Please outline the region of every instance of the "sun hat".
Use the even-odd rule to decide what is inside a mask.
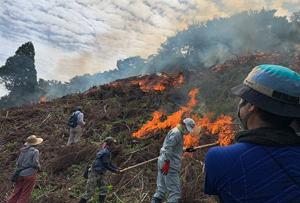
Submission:
[[[240,97],[250,103],[264,110],[272,113],[278,115],[286,117],[300,117],[300,76],[295,72],[288,68],[282,66],[265,64],[257,66],[252,70],[242,84],[236,86],[231,89],[232,93]]]
[[[105,140],[105,142],[109,145],[113,143],[113,142],[116,143],[118,142],[112,137],[107,137]]]
[[[193,119],[189,118],[187,118],[183,120],[183,123],[187,124],[186,125],[187,130],[190,132],[194,132],[193,128],[195,127],[195,123]]]
[[[25,144],[27,146],[31,146],[38,145],[43,142],[43,139],[41,138],[37,138],[36,135],[31,135],[27,138],[26,142],[27,141]]]

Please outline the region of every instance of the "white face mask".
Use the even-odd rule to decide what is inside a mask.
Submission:
[[[189,133],[189,132],[186,128],[183,132],[184,135],[188,135]]]

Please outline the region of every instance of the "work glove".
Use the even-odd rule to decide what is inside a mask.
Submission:
[[[161,171],[163,175],[167,175],[170,168],[170,162],[169,161],[165,161],[163,168],[162,167]]]
[[[188,147],[190,148],[186,148],[186,152],[195,152],[196,150],[192,147]]]
[[[120,174],[120,172],[121,174],[120,169],[115,169],[115,173],[118,174]]]

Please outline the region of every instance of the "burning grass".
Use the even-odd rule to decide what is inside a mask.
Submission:
[[[113,152],[113,163],[124,168],[134,165],[158,156],[166,133],[184,117],[192,117],[196,122],[195,132],[185,137],[185,146],[194,146],[216,142],[223,146],[233,143],[233,135],[236,130],[233,119],[236,112],[237,99],[230,94],[230,88],[242,81],[247,74],[254,66],[264,63],[271,63],[273,59],[277,64],[292,67],[295,71],[299,70],[299,58],[286,54],[262,56],[248,56],[244,59],[233,60],[223,64],[219,72],[215,72],[210,69],[199,69],[170,76],[166,74],[128,78],[114,83],[91,88],[87,93],[68,95],[61,98],[39,104],[0,110],[0,135],[1,149],[0,158],[1,164],[0,168],[2,172],[0,178],[1,183],[0,194],[5,200],[14,188],[8,177],[9,177],[19,154],[19,150],[27,137],[33,133],[45,139],[40,148],[40,160],[44,172],[39,174],[31,202],[77,203],[86,185],[86,180],[82,177],[84,169],[87,163],[94,159],[95,155],[102,145],[105,137],[112,136],[118,139],[121,147]],[[156,182],[157,168],[156,161],[135,169],[130,170],[121,175],[108,174],[107,181],[110,186],[110,192],[107,200],[111,203],[116,202],[118,198],[125,202],[149,202],[156,189]],[[180,175],[182,195],[181,203],[196,203],[213,202],[208,196],[204,195],[202,190],[204,182],[204,168],[205,155],[208,149],[204,149],[184,158]],[[78,145],[66,147],[69,131],[66,122],[76,106],[83,106],[86,124],[81,141]],[[97,193],[91,201],[96,201]]]

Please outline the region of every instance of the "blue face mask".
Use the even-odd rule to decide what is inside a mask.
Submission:
[[[240,116],[240,110],[243,106],[247,104],[248,102],[244,100],[243,102],[238,105],[238,118],[242,128],[245,130],[247,130],[247,122],[252,113],[253,112],[249,112],[245,117],[245,118],[242,119]]]

